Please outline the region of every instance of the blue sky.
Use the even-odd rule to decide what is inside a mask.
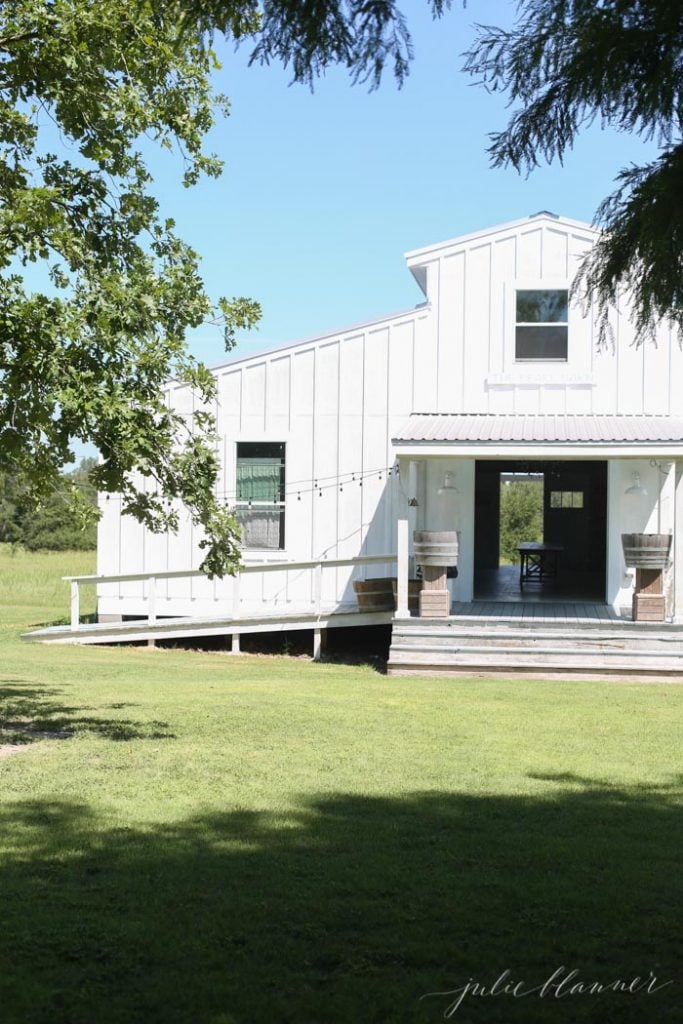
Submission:
[[[232,115],[213,130],[209,145],[226,163],[223,176],[186,191],[179,183],[180,166],[165,156],[154,157],[155,189],[167,213],[175,217],[180,233],[201,253],[203,273],[211,295],[246,295],[261,301],[264,316],[259,329],[241,337],[235,354],[245,354],[412,306],[422,298],[402,259],[406,250],[546,209],[577,219],[590,220],[621,166],[648,158],[653,150],[632,137],[594,127],[587,129],[563,166],[541,167],[526,180],[513,170],[491,170],[486,152],[488,133],[505,126],[505,100],[478,87],[461,71],[462,53],[473,41],[473,23],[510,22],[513,6],[504,0],[470,0],[465,10],[459,4],[439,22],[432,22],[425,2],[403,0],[416,49],[411,74],[400,91],[389,74],[378,92],[369,93],[366,86],[353,86],[337,68],[318,83],[313,94],[304,86],[288,86],[290,75],[280,67],[247,67],[247,53],[222,48],[223,69],[216,77],[217,87],[231,98]],[[210,364],[226,359],[219,330],[205,326],[193,337],[193,351]]]

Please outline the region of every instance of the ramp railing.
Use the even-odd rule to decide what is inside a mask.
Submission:
[[[313,605],[315,614],[320,615],[322,610],[323,574],[325,569],[362,566],[397,562],[397,554],[389,554],[358,556],[351,558],[335,558],[301,561],[255,561],[243,564],[233,578],[231,619],[238,621],[240,617],[240,582],[244,576],[259,573],[311,570],[313,574]],[[80,586],[132,582],[146,584],[147,598],[147,623],[152,626],[157,620],[157,585],[159,581],[175,579],[200,578],[209,579],[201,570],[182,570],[104,575],[67,576],[62,578],[70,583],[71,591],[71,630],[78,630],[80,626]]]

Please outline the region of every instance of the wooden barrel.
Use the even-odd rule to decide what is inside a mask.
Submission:
[[[422,588],[422,581],[417,579],[409,579],[408,584],[409,589],[408,596],[408,603],[409,611],[414,612],[418,612],[419,600],[419,595]],[[392,583],[393,587],[394,607],[397,608],[398,584],[397,579],[393,578]]]
[[[458,556],[458,537],[456,531],[414,531],[413,538],[415,559],[418,564],[424,566],[448,567],[456,565]]]
[[[622,534],[622,546],[627,567],[655,569],[662,569],[668,566],[672,539],[670,534]]]
[[[391,578],[387,577],[353,581],[353,586],[357,601],[359,610],[368,612],[381,611],[394,611],[394,598]]]

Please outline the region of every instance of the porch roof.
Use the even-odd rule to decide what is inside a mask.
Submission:
[[[683,419],[669,416],[568,414],[437,414],[413,413],[401,426],[393,439],[399,455],[404,447],[406,454],[419,449],[421,454],[477,454],[484,448],[484,454],[496,454],[491,449],[504,451],[509,455],[513,454],[512,449],[519,448],[525,455],[554,453],[555,457],[576,452],[586,454],[643,456],[647,457],[658,454],[683,457]]]

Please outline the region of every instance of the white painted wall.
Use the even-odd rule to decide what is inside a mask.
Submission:
[[[423,373],[432,375],[416,393],[415,411],[432,412],[652,414],[683,414],[680,382],[683,378],[683,353],[666,328],[661,331],[656,345],[652,343],[635,348],[626,298],[613,321],[615,348],[597,349],[594,316],[575,301],[569,313],[569,355],[567,363],[515,362],[515,292],[517,288],[569,288],[579,263],[592,244],[596,234],[588,225],[542,216],[408,253],[408,265],[424,287],[434,313],[434,340]]]
[[[597,351],[593,321],[575,304],[570,311],[568,363],[516,363],[514,359],[514,294],[517,287],[566,287],[595,234],[588,226],[543,215],[407,254],[408,265],[426,291],[427,304],[415,310],[265,354],[226,363],[215,370],[218,386],[217,417],[223,465],[219,494],[230,502],[235,493],[236,442],[269,440],[286,443],[286,549],[274,557],[297,560],[394,552],[397,517],[409,498],[407,481],[378,475],[395,461],[390,439],[411,412],[554,413],[635,413],[682,414],[683,353],[664,330],[656,345],[634,349],[625,305],[615,317],[616,350]],[[120,513],[117,498],[102,502],[97,572],[110,574],[195,568],[201,559],[195,534],[187,522],[177,536],[154,536]],[[413,482],[421,499],[410,526],[460,531],[462,560],[452,594],[457,601],[471,599],[473,568],[474,460],[459,460],[457,497],[436,495],[445,467],[433,458]],[[621,500],[633,466],[616,462],[610,466],[609,594],[617,605],[629,591],[619,559],[621,531],[652,528],[655,505],[635,508]],[[232,581],[172,581],[159,585],[157,615],[217,615],[232,607]],[[312,574],[306,571],[247,577],[241,596],[244,610],[306,607],[312,600]],[[143,585],[123,583],[100,588],[100,614],[145,614],[146,600]],[[328,605],[353,602],[349,571],[339,569],[325,573],[323,598]],[[193,400],[188,388],[170,390],[170,402],[189,412]],[[349,475],[377,471],[360,486]],[[638,464],[643,480],[651,480],[651,466]],[[373,568],[372,575],[390,574],[390,566]],[[322,498],[312,487],[314,481],[324,484]]]
[[[236,484],[236,448],[238,441],[277,441],[286,443],[286,548],[281,551],[246,551],[245,559],[275,558],[287,561],[394,553],[397,507],[406,501],[399,478],[386,472],[395,462],[390,438],[413,409],[416,364],[420,361],[421,332],[431,313],[426,307],[356,329],[265,355],[231,363],[217,369],[218,395],[216,413],[224,467],[218,495],[232,502]],[[187,523],[176,536],[154,537],[129,518],[120,516],[118,499],[102,502],[103,514],[99,533],[98,572],[104,574],[173,570],[198,567],[201,557],[191,525]],[[313,600],[313,573],[306,570],[245,576],[240,591],[242,610],[306,608]],[[232,607],[232,581],[201,580],[160,582],[157,615],[213,615]],[[145,614],[146,598],[141,584],[123,583],[100,588],[100,614]],[[336,568],[323,574],[323,602],[328,606],[354,603],[350,570]],[[187,388],[174,388],[169,397],[175,406],[191,402]],[[388,563],[356,575],[388,575],[392,570]]]
[[[635,570],[626,568],[621,541],[621,533],[670,533],[675,536],[677,514],[680,518],[683,495],[676,487],[676,463],[669,460],[610,460],[608,467],[608,541],[607,593],[608,601],[618,610],[630,608],[632,599],[635,576]],[[675,615],[674,572],[675,550],[672,550],[672,563],[663,580],[667,597],[667,611],[670,616]],[[639,473],[641,486],[647,491],[647,495],[626,493],[633,483],[633,472]]]

